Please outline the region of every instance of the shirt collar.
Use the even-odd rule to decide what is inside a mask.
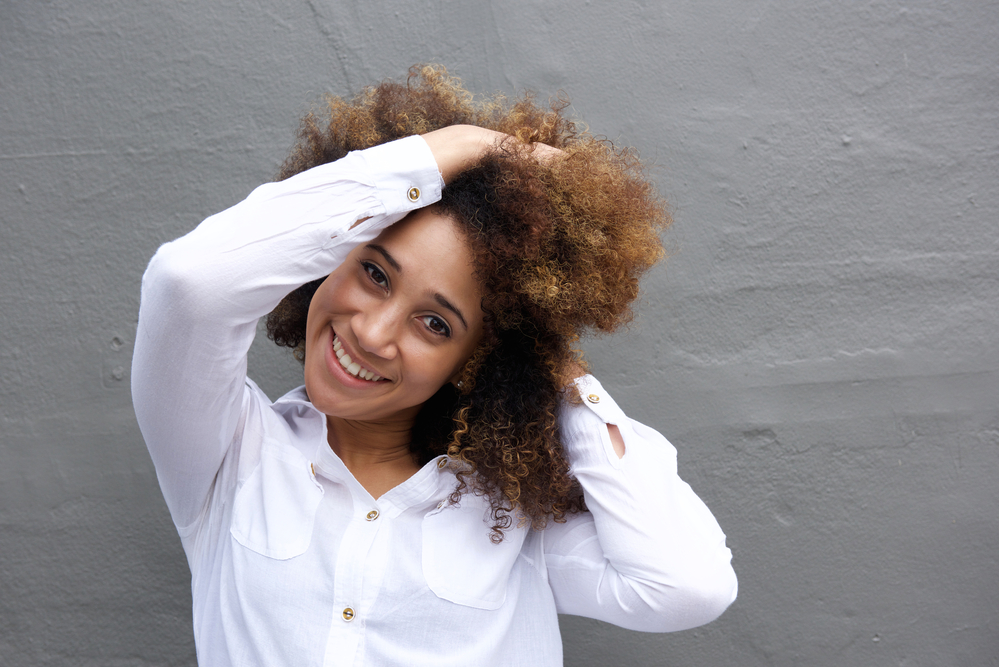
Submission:
[[[442,455],[431,460],[409,479],[384,494],[373,502],[385,516],[396,516],[409,509],[429,508],[447,497],[457,486],[456,472],[471,472],[471,466]],[[349,487],[354,495],[362,496],[367,493],[328,444],[326,420],[322,419],[322,434],[312,458],[316,471]],[[323,415],[309,400],[304,384],[290,391],[272,404],[279,412],[293,408],[303,412],[312,411],[317,417]]]

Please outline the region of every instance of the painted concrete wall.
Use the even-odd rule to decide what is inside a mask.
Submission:
[[[291,143],[297,117],[324,91],[347,92],[423,61],[444,62],[478,91],[565,90],[594,131],[640,148],[676,209],[671,262],[649,279],[640,318],[629,333],[588,343],[597,372],[631,414],[665,432],[680,449],[681,472],[713,509],[730,538],[741,583],[740,598],[719,622],[677,635],[641,635],[578,618],[564,618],[567,665],[998,665],[999,653],[999,7],[984,1],[773,2],[768,0],[472,2],[252,2],[3,0],[0,7],[0,659],[3,665],[193,665],[187,568],[131,412],[128,379],[141,271],[156,248],[270,179]],[[259,344],[250,371],[273,396],[300,382],[288,355]]]

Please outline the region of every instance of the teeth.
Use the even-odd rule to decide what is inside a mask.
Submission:
[[[350,355],[344,352],[342,345],[338,337],[334,337],[334,341],[333,348],[341,366],[352,375],[370,381],[377,381],[382,379],[381,376],[362,368],[358,363],[354,362]]]

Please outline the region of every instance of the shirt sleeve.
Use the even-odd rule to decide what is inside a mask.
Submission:
[[[439,201],[443,183],[432,153],[423,138],[415,136],[346,155],[343,159],[305,171],[286,180],[257,187],[244,201],[207,219],[188,234],[159,248],[144,274],[132,372],[132,396],[138,423],[153,460],[166,502],[179,529],[191,525],[203,509],[216,474],[237,429],[246,390],[246,360],[259,318],[272,310],[293,289],[331,273],[355,246],[367,241],[411,211]]]
[[[713,515],[687,484],[677,476],[676,450],[660,433],[627,417],[595,378],[587,375],[576,380],[583,404],[565,406],[561,418],[563,440],[574,474],[583,488],[588,513],[573,515],[565,524],[551,524],[544,532],[546,568],[559,613],[588,616],[634,630],[664,632],[688,629],[714,620],[735,600],[737,583],[725,537]],[[625,454],[620,459],[614,451],[607,424],[617,425],[625,444]]]

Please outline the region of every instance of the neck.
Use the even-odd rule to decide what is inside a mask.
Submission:
[[[355,421],[327,416],[329,445],[362,486],[375,498],[406,480],[420,469],[410,451],[413,420],[386,422]]]

